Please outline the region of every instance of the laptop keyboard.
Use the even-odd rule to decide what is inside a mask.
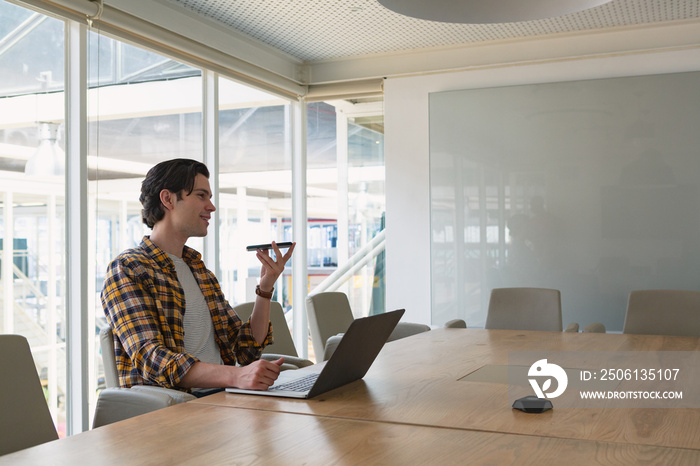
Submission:
[[[278,391],[280,390],[287,391],[304,392],[310,390],[316,381],[320,373],[313,373],[293,381],[279,385],[270,389],[272,391]]]

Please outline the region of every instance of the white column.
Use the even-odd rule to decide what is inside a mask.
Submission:
[[[306,194],[307,154],[307,104],[303,98],[298,102],[291,103],[289,109],[289,117],[290,131],[286,132],[291,138],[290,145],[292,152],[292,220],[293,238],[297,245],[294,252],[292,275],[293,336],[299,355],[304,358],[308,358],[308,327],[305,300],[308,293],[307,246],[307,211]]]
[[[97,363],[96,359],[101,357],[97,352],[97,336],[95,331],[87,331],[89,354],[89,362],[87,375],[88,379],[88,392],[89,420],[93,419],[97,400]],[[97,200],[93,197],[88,198],[87,220],[87,224],[93,226],[86,231],[89,246],[87,253],[87,264],[96,264]],[[98,305],[99,298],[97,292],[95,280],[90,279],[87,283],[86,310],[86,322],[91,323],[90,328],[95,328],[96,316],[96,309]],[[100,315],[104,315],[100,303],[99,308]]]
[[[349,170],[348,143],[348,119],[343,111],[336,109],[336,135],[337,169],[337,255],[338,267],[342,267],[347,261],[350,255],[349,248],[349,197],[348,174]]]
[[[3,304],[3,323],[2,332],[8,334],[14,332],[14,304],[13,269],[14,229],[13,206],[13,193],[7,190],[4,195],[3,223],[4,227],[2,261]]]
[[[212,201],[219,210],[219,144],[218,135],[219,119],[218,74],[204,69],[202,82],[203,90],[203,146],[204,162],[210,172],[209,183],[213,194]],[[203,259],[208,268],[218,277],[221,273],[220,264],[220,236],[219,225],[220,211],[216,210],[212,215],[207,235],[204,240]]]
[[[88,287],[87,218],[84,214],[88,208],[87,131],[87,26],[73,22],[67,22],[65,32],[66,91],[65,96],[66,126],[66,245],[67,367],[67,434],[72,435],[89,429],[88,390],[89,356],[88,333],[92,327],[87,321]]]
[[[56,207],[56,196],[52,194],[47,197],[48,256],[47,299],[47,332],[48,364],[48,391],[49,395],[48,404],[55,423],[58,411],[58,384],[57,349],[58,342],[56,330],[61,308],[57,293],[58,277],[56,272],[60,262],[57,257],[55,232],[61,230],[57,228]]]

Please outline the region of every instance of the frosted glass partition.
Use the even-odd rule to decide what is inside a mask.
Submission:
[[[621,331],[629,292],[636,289],[700,289],[700,72],[440,92],[430,95],[431,264],[433,323],[459,317],[475,328],[484,325],[491,288],[527,286],[555,288],[562,291],[563,323],[603,322],[610,331]]]

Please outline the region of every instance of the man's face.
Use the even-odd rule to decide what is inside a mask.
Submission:
[[[197,174],[192,192],[188,194],[184,191],[181,193],[182,197],[180,200],[175,199],[175,205],[172,211],[173,217],[173,225],[176,231],[186,237],[201,237],[206,236],[209,223],[211,217],[211,213],[215,211],[215,207],[211,201],[212,196],[208,179],[203,174]]]

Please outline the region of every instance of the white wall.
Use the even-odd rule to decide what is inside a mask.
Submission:
[[[429,93],[462,89],[471,89],[514,85],[665,73],[700,70],[700,45],[695,44],[684,48],[600,57],[565,59],[534,64],[523,64],[413,77],[387,79],[385,86],[385,132],[387,219],[387,309],[406,308],[404,320],[439,325],[444,322],[431,322],[430,253],[429,119],[428,100]]]

